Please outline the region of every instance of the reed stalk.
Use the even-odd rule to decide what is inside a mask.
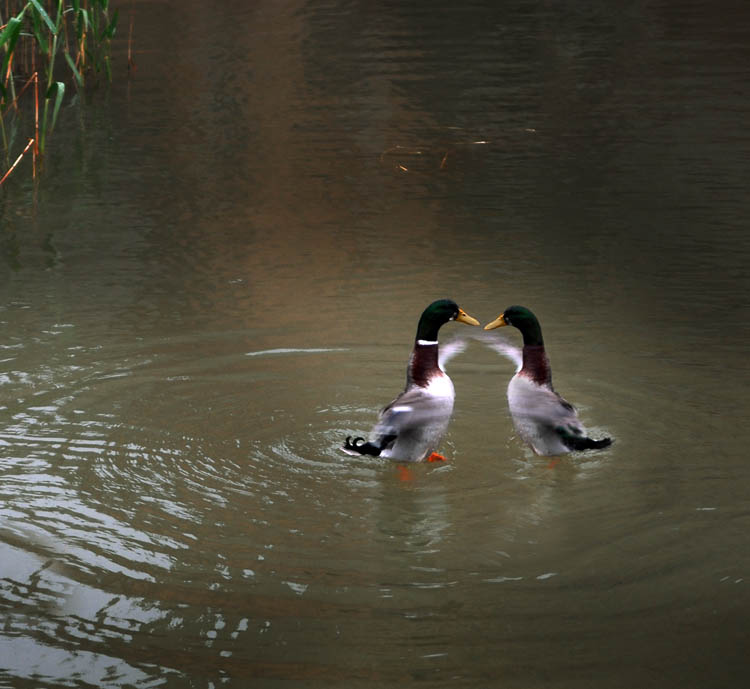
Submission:
[[[23,157],[34,144],[34,139],[30,138],[26,146],[22,152],[18,157],[10,168],[0,180],[0,187],[4,183],[20,162]]]
[[[110,43],[117,27],[118,11],[110,12],[109,0],[6,0],[4,12],[0,17],[0,128],[4,157],[7,165],[11,157],[16,125],[23,126],[22,97],[30,84],[34,81],[34,134],[33,141],[34,175],[37,159],[43,160],[49,139],[56,125],[66,92],[66,83],[73,82],[78,90],[85,88],[88,79],[95,86],[101,75],[111,82]],[[5,117],[12,111],[16,120],[9,137]],[[28,143],[3,178],[12,172],[29,149]],[[15,83],[20,76],[26,82],[16,95]],[[67,78],[60,66],[61,62],[67,65]]]

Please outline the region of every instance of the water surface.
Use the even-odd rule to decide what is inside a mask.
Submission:
[[[134,3],[137,73],[124,75],[125,31],[115,47],[121,68],[112,85],[65,112],[39,189],[18,173],[3,193],[0,223],[0,610],[0,684],[15,687],[314,687],[744,687],[750,576],[746,457],[748,302],[748,171],[747,12],[742,4],[701,5],[663,1],[630,4],[496,3],[228,3],[208,16],[198,3]],[[553,461],[534,456],[513,433],[504,396],[512,365],[475,341],[450,365],[458,402],[441,450],[448,462],[410,467],[343,455],[338,448],[346,434],[368,432],[378,409],[400,391],[418,316],[429,302],[446,295],[485,324],[513,302],[530,306],[541,319],[557,389],[576,405],[593,435],[613,435],[612,448]],[[440,333],[445,341],[469,328],[449,323]]]

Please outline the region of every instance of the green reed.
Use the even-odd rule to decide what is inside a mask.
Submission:
[[[118,9],[110,14],[109,0],[6,0],[0,0],[0,53],[2,60],[0,70],[0,131],[6,168],[9,164],[23,121],[19,104],[25,92],[33,93],[34,125],[33,135],[21,137],[22,153],[1,180],[0,185],[27,152],[32,151],[35,175],[37,159],[43,157],[66,93],[66,85],[72,82],[79,91],[89,83],[96,83],[101,75],[111,81],[110,43],[117,27]],[[14,117],[9,132],[6,124],[6,116],[12,113]],[[29,95],[23,101],[24,107],[31,108]]]

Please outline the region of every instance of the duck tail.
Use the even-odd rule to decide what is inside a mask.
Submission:
[[[611,445],[613,441],[610,437],[599,439],[595,439],[580,435],[575,435],[568,432],[564,432],[558,428],[558,432],[566,446],[573,451],[580,451],[592,449],[602,449]]]
[[[586,438],[589,443],[589,449],[601,449],[610,446],[614,440],[608,437],[596,440],[590,438]]]
[[[352,440],[351,436],[347,436],[342,449],[350,453],[354,454],[375,456],[379,456],[381,448],[369,442],[365,442],[364,437],[356,437]]]
[[[345,443],[341,449],[352,454],[367,455],[377,457],[396,437],[396,435],[385,435],[381,437],[379,445],[369,442],[365,442],[364,437],[356,437],[352,440],[352,436],[347,436]]]

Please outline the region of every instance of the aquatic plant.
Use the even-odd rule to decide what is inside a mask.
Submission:
[[[34,177],[38,160],[44,155],[49,135],[54,130],[66,90],[66,83],[73,83],[77,89],[83,89],[89,79],[95,82],[102,74],[111,81],[110,43],[117,27],[118,9],[110,14],[109,0],[26,0],[5,0],[5,8],[0,7],[0,53],[2,60],[0,71],[0,127],[5,163],[9,168],[0,181],[1,185],[27,152],[32,151]],[[34,95],[34,134],[21,138],[22,151],[11,167],[10,159],[18,134],[24,123],[19,103],[25,92],[32,86]],[[13,114],[10,127],[5,121],[8,114]]]

